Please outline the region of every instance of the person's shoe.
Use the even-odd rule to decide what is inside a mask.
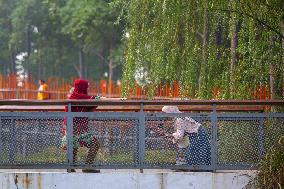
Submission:
[[[77,171],[74,169],[70,169],[71,174],[73,171],[73,173]],[[69,169],[67,169],[67,172],[69,172]]]
[[[100,170],[92,169],[82,169],[82,172],[85,173],[100,173]]]
[[[190,170],[188,169],[175,169],[174,172],[190,172]]]
[[[177,160],[175,165],[185,165],[188,164],[184,161],[181,161]]]

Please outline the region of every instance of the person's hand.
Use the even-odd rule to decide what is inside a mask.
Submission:
[[[165,133],[165,137],[170,138],[174,137],[170,134],[166,133]]]

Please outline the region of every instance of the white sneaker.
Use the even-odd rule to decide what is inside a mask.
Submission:
[[[184,161],[177,160],[175,165],[186,165],[186,162]]]

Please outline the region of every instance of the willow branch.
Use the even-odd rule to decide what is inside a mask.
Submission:
[[[281,32],[274,28],[264,21],[259,19],[260,18],[255,17],[252,15],[247,13],[241,12],[235,10],[225,9],[211,9],[215,11],[220,11],[227,12],[232,13],[230,12],[236,13],[240,15],[243,15],[251,18],[256,21],[262,25],[266,27],[270,30],[274,32],[282,38],[284,38],[284,36]]]

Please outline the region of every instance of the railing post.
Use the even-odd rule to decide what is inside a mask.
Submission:
[[[73,116],[71,110],[71,103],[68,103],[67,121],[67,137],[66,135],[67,141],[67,150],[68,166],[70,166],[68,167],[73,166],[73,152],[74,150],[73,145],[74,147],[73,140]],[[71,172],[71,169],[68,169],[68,172]]]
[[[144,164],[145,154],[145,115],[143,107],[143,103],[141,103],[140,107],[139,118],[138,139],[139,144],[138,145],[138,154],[140,171],[141,173],[143,172],[143,168],[142,168]]]
[[[265,153],[264,142],[264,119],[262,116],[259,121],[258,139],[258,144],[259,156],[259,160],[261,160],[261,159]]]
[[[211,164],[213,172],[215,172],[217,167],[217,147],[218,129],[218,125],[217,127],[218,122],[217,117],[216,105],[215,102],[212,106],[211,122],[212,122],[211,130],[212,134],[211,135]]]
[[[4,156],[3,155],[3,147],[2,134],[2,117],[0,117],[0,157]],[[0,163],[1,165],[1,161]]]

